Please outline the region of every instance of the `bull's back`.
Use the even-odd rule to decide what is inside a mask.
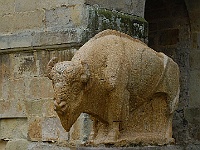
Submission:
[[[150,48],[142,42],[131,37],[127,35],[116,31],[109,30],[100,33],[83,45],[75,55],[73,60],[77,60],[86,61],[89,65],[93,76],[100,79],[105,77],[105,70],[109,68],[111,72],[113,67],[114,68],[117,63],[120,63],[122,69],[123,67],[123,72],[127,72],[129,77],[128,78],[127,87],[129,91],[130,91],[132,95],[140,95],[144,97],[150,95],[153,89],[158,83],[163,72],[164,68],[164,60],[163,55],[161,55]]]
[[[127,68],[129,72],[129,79],[127,87],[130,93],[135,96],[143,98],[145,98],[152,94],[153,90],[155,89],[161,78],[164,71],[165,55],[157,52],[150,48],[146,45],[143,43],[129,39],[124,39],[123,42],[124,42],[125,56],[126,60],[124,64]]]
[[[91,75],[99,76],[99,78],[102,78],[105,74],[105,69],[109,68],[113,68],[110,66],[115,65],[115,62],[118,61],[123,62],[124,56],[124,48],[123,43],[120,37],[115,35],[109,34],[111,35],[106,35],[102,37],[98,37],[98,38],[95,37],[91,39],[86,43],[77,51],[72,60],[73,61],[83,61],[88,63],[91,73]]]

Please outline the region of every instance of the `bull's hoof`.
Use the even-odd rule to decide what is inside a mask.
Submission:
[[[118,130],[114,130],[114,129],[110,131],[107,136],[105,140],[104,139],[104,144],[115,144],[117,142],[119,135],[119,131]]]
[[[104,132],[102,132],[98,134],[97,135],[93,141],[94,145],[98,145],[103,144],[106,138],[106,133]]]

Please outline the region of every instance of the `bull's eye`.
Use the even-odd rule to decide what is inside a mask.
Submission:
[[[78,94],[80,91],[81,90],[80,87],[79,83],[74,83],[72,86],[72,91],[74,94]]]
[[[73,88],[73,93],[78,93],[79,91],[80,90],[76,87]]]

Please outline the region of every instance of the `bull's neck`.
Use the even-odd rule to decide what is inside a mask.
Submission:
[[[71,117],[70,115],[71,121],[70,121],[72,124],[73,125],[77,119],[80,115],[80,114],[84,112],[85,104],[84,105],[84,101],[81,97],[81,99],[79,99],[70,106],[70,111]]]

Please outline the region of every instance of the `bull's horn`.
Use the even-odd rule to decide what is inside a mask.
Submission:
[[[49,62],[47,65],[47,77],[50,79],[52,79],[50,74],[51,70],[58,61],[58,58],[57,57],[53,57]]]

